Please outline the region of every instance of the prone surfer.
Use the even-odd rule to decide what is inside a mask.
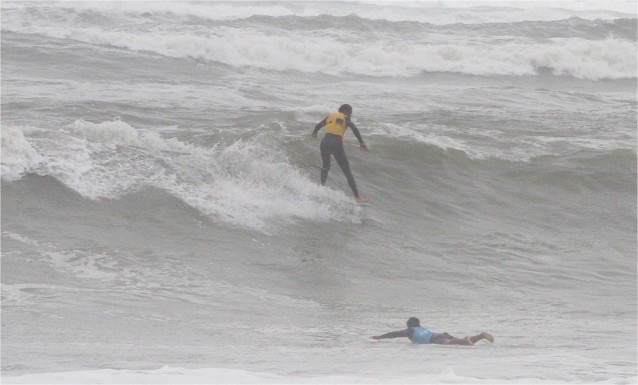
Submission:
[[[409,338],[412,342],[422,344],[466,345],[473,345],[480,340],[484,339],[492,343],[494,342],[494,338],[491,334],[484,332],[474,336],[467,336],[463,338],[456,338],[447,333],[435,333],[425,328],[421,327],[419,318],[411,317],[406,321],[407,329],[387,333],[377,336],[370,337],[376,340],[388,338],[392,338],[405,337]]]
[[[316,125],[311,135],[316,138],[318,130],[325,126],[326,128],[324,137],[321,142],[320,147],[322,160],[321,177],[321,184],[325,185],[331,164],[331,156],[333,156],[342,170],[355,197],[357,203],[361,203],[366,202],[366,199],[359,196],[358,190],[353,176],[351,172],[348,160],[345,152],[343,139],[346,129],[350,127],[360,143],[360,149],[367,151],[367,147],[358,129],[350,119],[352,112],[352,107],[347,104],[343,104],[339,109],[337,113],[331,114]]]

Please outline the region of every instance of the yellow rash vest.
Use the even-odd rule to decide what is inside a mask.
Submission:
[[[326,119],[326,133],[342,136],[343,137],[345,133],[347,127],[347,123],[345,114],[341,113],[336,113],[329,115]]]
[[[329,115],[324,119],[316,125],[313,131],[313,135],[316,135],[319,130],[324,126],[326,134],[331,134],[328,136],[340,136],[343,142],[345,134],[346,129],[350,127],[360,143],[363,143],[363,138],[362,138],[358,129],[350,119],[347,115],[338,112]]]

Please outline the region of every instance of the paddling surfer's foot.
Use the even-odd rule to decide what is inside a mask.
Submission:
[[[355,197],[357,203],[363,203],[367,202],[367,199],[362,197]]]
[[[490,334],[486,332],[482,332],[480,335],[481,337],[491,343],[495,342],[494,341],[494,337]]]

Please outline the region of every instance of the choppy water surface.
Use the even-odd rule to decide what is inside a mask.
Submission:
[[[636,3],[546,3],[179,2],[57,3],[2,2],[2,379],[8,383],[55,382],[232,382],[596,382],[633,383],[636,377]],[[371,151],[360,152],[353,134],[346,135],[346,150],[361,193],[370,199],[372,207],[356,206],[341,171],[333,165],[326,188],[319,185],[319,141],[309,136],[316,123],[343,103],[354,105],[353,117]],[[497,343],[464,348],[412,345],[406,340],[371,341],[369,336],[401,328],[413,314],[427,327],[461,336],[487,330],[495,335]]]

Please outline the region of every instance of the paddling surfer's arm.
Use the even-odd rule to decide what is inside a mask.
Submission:
[[[380,339],[393,338],[406,337],[410,338],[410,329],[406,329],[404,330],[391,332],[376,336],[371,337],[371,338],[376,340]]]

